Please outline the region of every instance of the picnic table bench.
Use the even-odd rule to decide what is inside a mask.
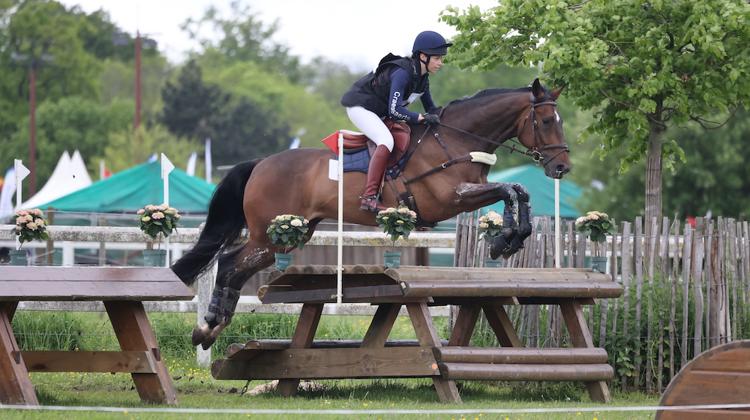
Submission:
[[[156,338],[144,309],[142,301],[189,300],[195,295],[168,268],[124,267],[34,267],[0,266],[0,401],[5,404],[17,404],[38,405],[38,400],[28,372],[130,372],[140,398],[146,402],[177,404],[176,391],[160,353]],[[15,338],[12,322],[19,301],[102,301],[122,351],[21,351]]]
[[[594,303],[594,298],[613,298],[622,295],[622,288],[607,275],[587,269],[528,269],[403,267],[386,269],[378,265],[343,266],[343,301],[349,303],[363,302],[377,305],[377,310],[362,341],[313,341],[324,304],[336,302],[336,266],[306,265],[270,272],[270,282],[258,290],[258,297],[264,303],[304,303],[292,340],[256,340],[228,347],[226,358],[213,362],[212,373],[216,379],[279,379],[279,393],[293,396],[301,379],[408,377],[431,377],[441,401],[461,402],[454,380],[568,380],[585,382],[593,400],[607,402],[611,397],[606,382],[614,376],[604,349],[594,347],[590,332],[583,316],[582,305]],[[560,306],[574,348],[526,348],[519,337],[503,305],[553,304]],[[441,341],[436,331],[428,308],[434,305],[459,305],[460,309],[447,344]],[[491,348],[471,347],[469,341],[481,311],[503,347]],[[417,341],[388,341],[389,334],[402,306],[406,307],[417,336]]]

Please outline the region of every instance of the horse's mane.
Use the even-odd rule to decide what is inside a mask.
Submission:
[[[524,87],[520,88],[516,88],[512,89],[508,88],[491,88],[482,90],[478,92],[471,96],[466,96],[462,98],[455,99],[449,102],[446,106],[446,108],[452,105],[456,105],[475,100],[484,98],[491,97],[498,95],[512,93],[516,93],[531,92],[531,87]]]

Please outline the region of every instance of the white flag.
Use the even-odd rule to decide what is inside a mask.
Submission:
[[[212,168],[211,145],[211,139],[207,138],[205,142],[205,178],[207,182],[212,183]]]
[[[162,153],[161,156],[161,178],[164,179],[168,177],[169,175],[175,168],[174,164],[168,159],[166,155]]]
[[[30,171],[23,165],[21,160],[15,158],[14,162],[14,166],[16,177],[17,182],[18,184],[30,174]]]
[[[196,152],[192,152],[188,160],[186,167],[186,173],[191,176],[195,176],[195,171],[197,158],[197,154]]]

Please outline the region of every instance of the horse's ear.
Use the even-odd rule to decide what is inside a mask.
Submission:
[[[538,78],[535,78],[532,84],[532,92],[533,96],[537,99],[543,99],[545,95],[544,89],[540,83]]]
[[[553,90],[552,91],[550,94],[551,99],[554,101],[556,101],[564,88],[565,87],[561,87]]]

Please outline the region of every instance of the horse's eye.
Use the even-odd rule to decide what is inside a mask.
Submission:
[[[543,124],[547,125],[551,124],[554,120],[554,117],[547,117],[542,119]]]

